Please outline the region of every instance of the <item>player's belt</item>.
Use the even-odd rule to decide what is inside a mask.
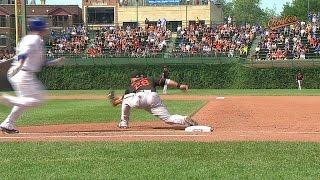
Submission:
[[[156,91],[148,90],[140,90],[138,91],[136,92],[154,92]]]
[[[30,70],[25,69],[21,69],[22,71],[31,72]]]

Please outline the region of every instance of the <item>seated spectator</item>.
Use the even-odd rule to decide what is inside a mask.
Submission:
[[[276,51],[272,51],[271,54],[271,58],[272,60],[276,60]]]
[[[300,59],[306,59],[305,51],[306,50],[302,49],[300,51]]]
[[[268,52],[266,55],[265,61],[266,60],[272,60],[271,52]]]
[[[283,60],[284,58],[284,57],[283,53],[281,49],[277,49],[276,54],[276,60]]]
[[[255,53],[258,54],[259,54],[261,49],[260,45],[258,45],[255,49]]]
[[[247,56],[248,54],[248,47],[249,46],[245,45],[241,48],[240,52],[240,56],[241,55]]]
[[[317,43],[317,42],[316,38],[312,37],[311,37],[309,41],[309,42],[312,47],[316,47]]]
[[[177,35],[179,36],[181,33],[182,29],[181,25],[178,25],[177,30]]]
[[[288,58],[288,51],[285,50],[283,53],[283,60],[287,60]]]
[[[234,57],[234,48],[230,48],[229,50],[228,57]]]
[[[96,57],[97,51],[92,47],[88,49],[87,52],[88,53],[90,57]]]
[[[51,58],[54,58],[54,55],[52,51],[51,50],[50,48],[47,53],[47,56]]]
[[[297,51],[293,53],[293,59],[299,59],[300,57],[300,53]]]
[[[286,44],[285,42],[284,50],[288,50],[286,51],[290,50],[290,45],[288,41]]]

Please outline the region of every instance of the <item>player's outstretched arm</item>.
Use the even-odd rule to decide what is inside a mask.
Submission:
[[[171,79],[170,80],[167,84],[168,86],[175,87],[183,91],[187,91],[188,89],[188,85],[179,83]]]

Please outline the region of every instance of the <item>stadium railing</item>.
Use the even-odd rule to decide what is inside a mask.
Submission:
[[[320,59],[313,59],[297,60],[293,59],[285,60],[263,60],[259,61],[251,60],[250,59],[237,56],[238,57],[187,57],[167,58],[163,57],[151,58],[144,58],[122,57],[88,57],[84,55],[81,57],[73,55],[65,55],[66,58],[65,65],[110,65],[133,64],[140,64],[144,65],[157,64],[162,64],[160,65],[167,64],[219,64],[238,63],[248,67],[259,67],[263,68],[272,67],[297,67],[316,66],[320,66]],[[7,69],[9,68],[11,63],[13,59],[11,59],[4,61],[0,61],[0,74],[6,74]]]
[[[130,56],[112,57],[106,55],[99,57],[90,57],[86,54],[79,55],[67,54],[63,54],[66,58],[65,65],[106,65],[129,64],[141,64],[145,65],[152,64],[218,64],[239,63],[246,66],[257,67],[284,67],[307,66],[320,66],[320,59],[310,59],[298,60],[294,59],[284,60],[262,60],[258,61],[256,60],[252,60],[248,58],[239,56],[232,57],[220,56],[200,56],[202,55],[194,56],[165,57],[162,53],[158,56],[154,57],[148,57],[144,58],[140,57],[128,57]],[[63,55],[55,55],[54,59]]]
[[[231,57],[233,58],[225,57],[179,57],[175,58],[153,57],[144,58],[128,57],[82,57],[82,58],[71,56],[67,56],[66,59],[65,65],[104,65],[125,64],[142,64],[146,65],[151,64],[202,64],[200,63],[209,64],[219,64],[234,63],[238,63],[241,59],[237,57]]]
[[[255,61],[247,60],[241,61],[242,65],[250,67],[262,67],[260,68],[269,67],[304,67],[311,66],[315,67],[316,66],[320,66],[320,59],[308,59],[300,60],[294,59],[290,59],[288,60],[267,60]]]

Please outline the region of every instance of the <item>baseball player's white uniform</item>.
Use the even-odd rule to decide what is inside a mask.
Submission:
[[[166,123],[171,124],[176,124],[192,126],[190,125],[196,125],[198,124],[188,116],[184,116],[176,114],[175,115],[171,115],[161,100],[160,97],[156,91],[156,86],[162,86],[169,83],[170,79],[165,79],[161,78],[156,80],[156,79],[145,77],[138,72],[133,72],[131,75],[131,83],[126,90],[125,94],[123,97],[121,116],[121,119],[118,127],[123,128],[127,128],[130,117],[131,108],[143,109],[149,112],[153,115],[158,117]]]
[[[44,43],[42,37],[46,32],[47,26],[47,22],[45,18],[41,17],[35,17],[28,20],[28,25],[30,32],[30,34],[23,37],[19,44],[17,57],[16,58],[8,72],[8,78],[17,96],[2,95],[3,101],[8,104],[13,106],[12,110],[5,120],[0,124],[1,131],[9,133],[17,133],[15,125],[16,121],[27,108],[34,107],[39,105],[43,102],[45,94],[44,87],[40,81],[37,78],[35,73],[39,72],[44,65],[53,65],[61,63],[64,58],[59,58],[55,60],[51,61],[46,61],[44,58]]]
[[[131,93],[124,95],[124,99],[122,105],[122,111],[121,120],[123,120],[127,122],[129,121],[130,113],[131,108],[134,108],[143,109],[149,112],[153,115],[158,117],[165,122],[171,124],[182,124],[182,125],[186,124],[184,120],[188,117],[187,116],[177,115],[171,115],[168,111],[167,109],[162,102],[157,92],[153,92],[150,90],[143,90],[136,93]]]
[[[12,77],[9,75],[8,79],[16,93],[16,96],[3,95],[4,101],[13,106],[11,112],[0,126],[1,127],[12,130],[15,129],[15,122],[20,116],[28,107],[32,107],[37,106],[44,100],[44,87],[41,83],[37,78],[35,73],[41,71],[42,67],[45,63],[43,56],[44,50],[44,45],[42,38],[38,35],[27,35],[21,39],[18,49],[18,56],[14,62],[13,62],[12,66],[8,72],[9,72],[13,69],[16,69],[19,64],[19,57],[25,57],[24,62],[20,70],[14,75]]]

